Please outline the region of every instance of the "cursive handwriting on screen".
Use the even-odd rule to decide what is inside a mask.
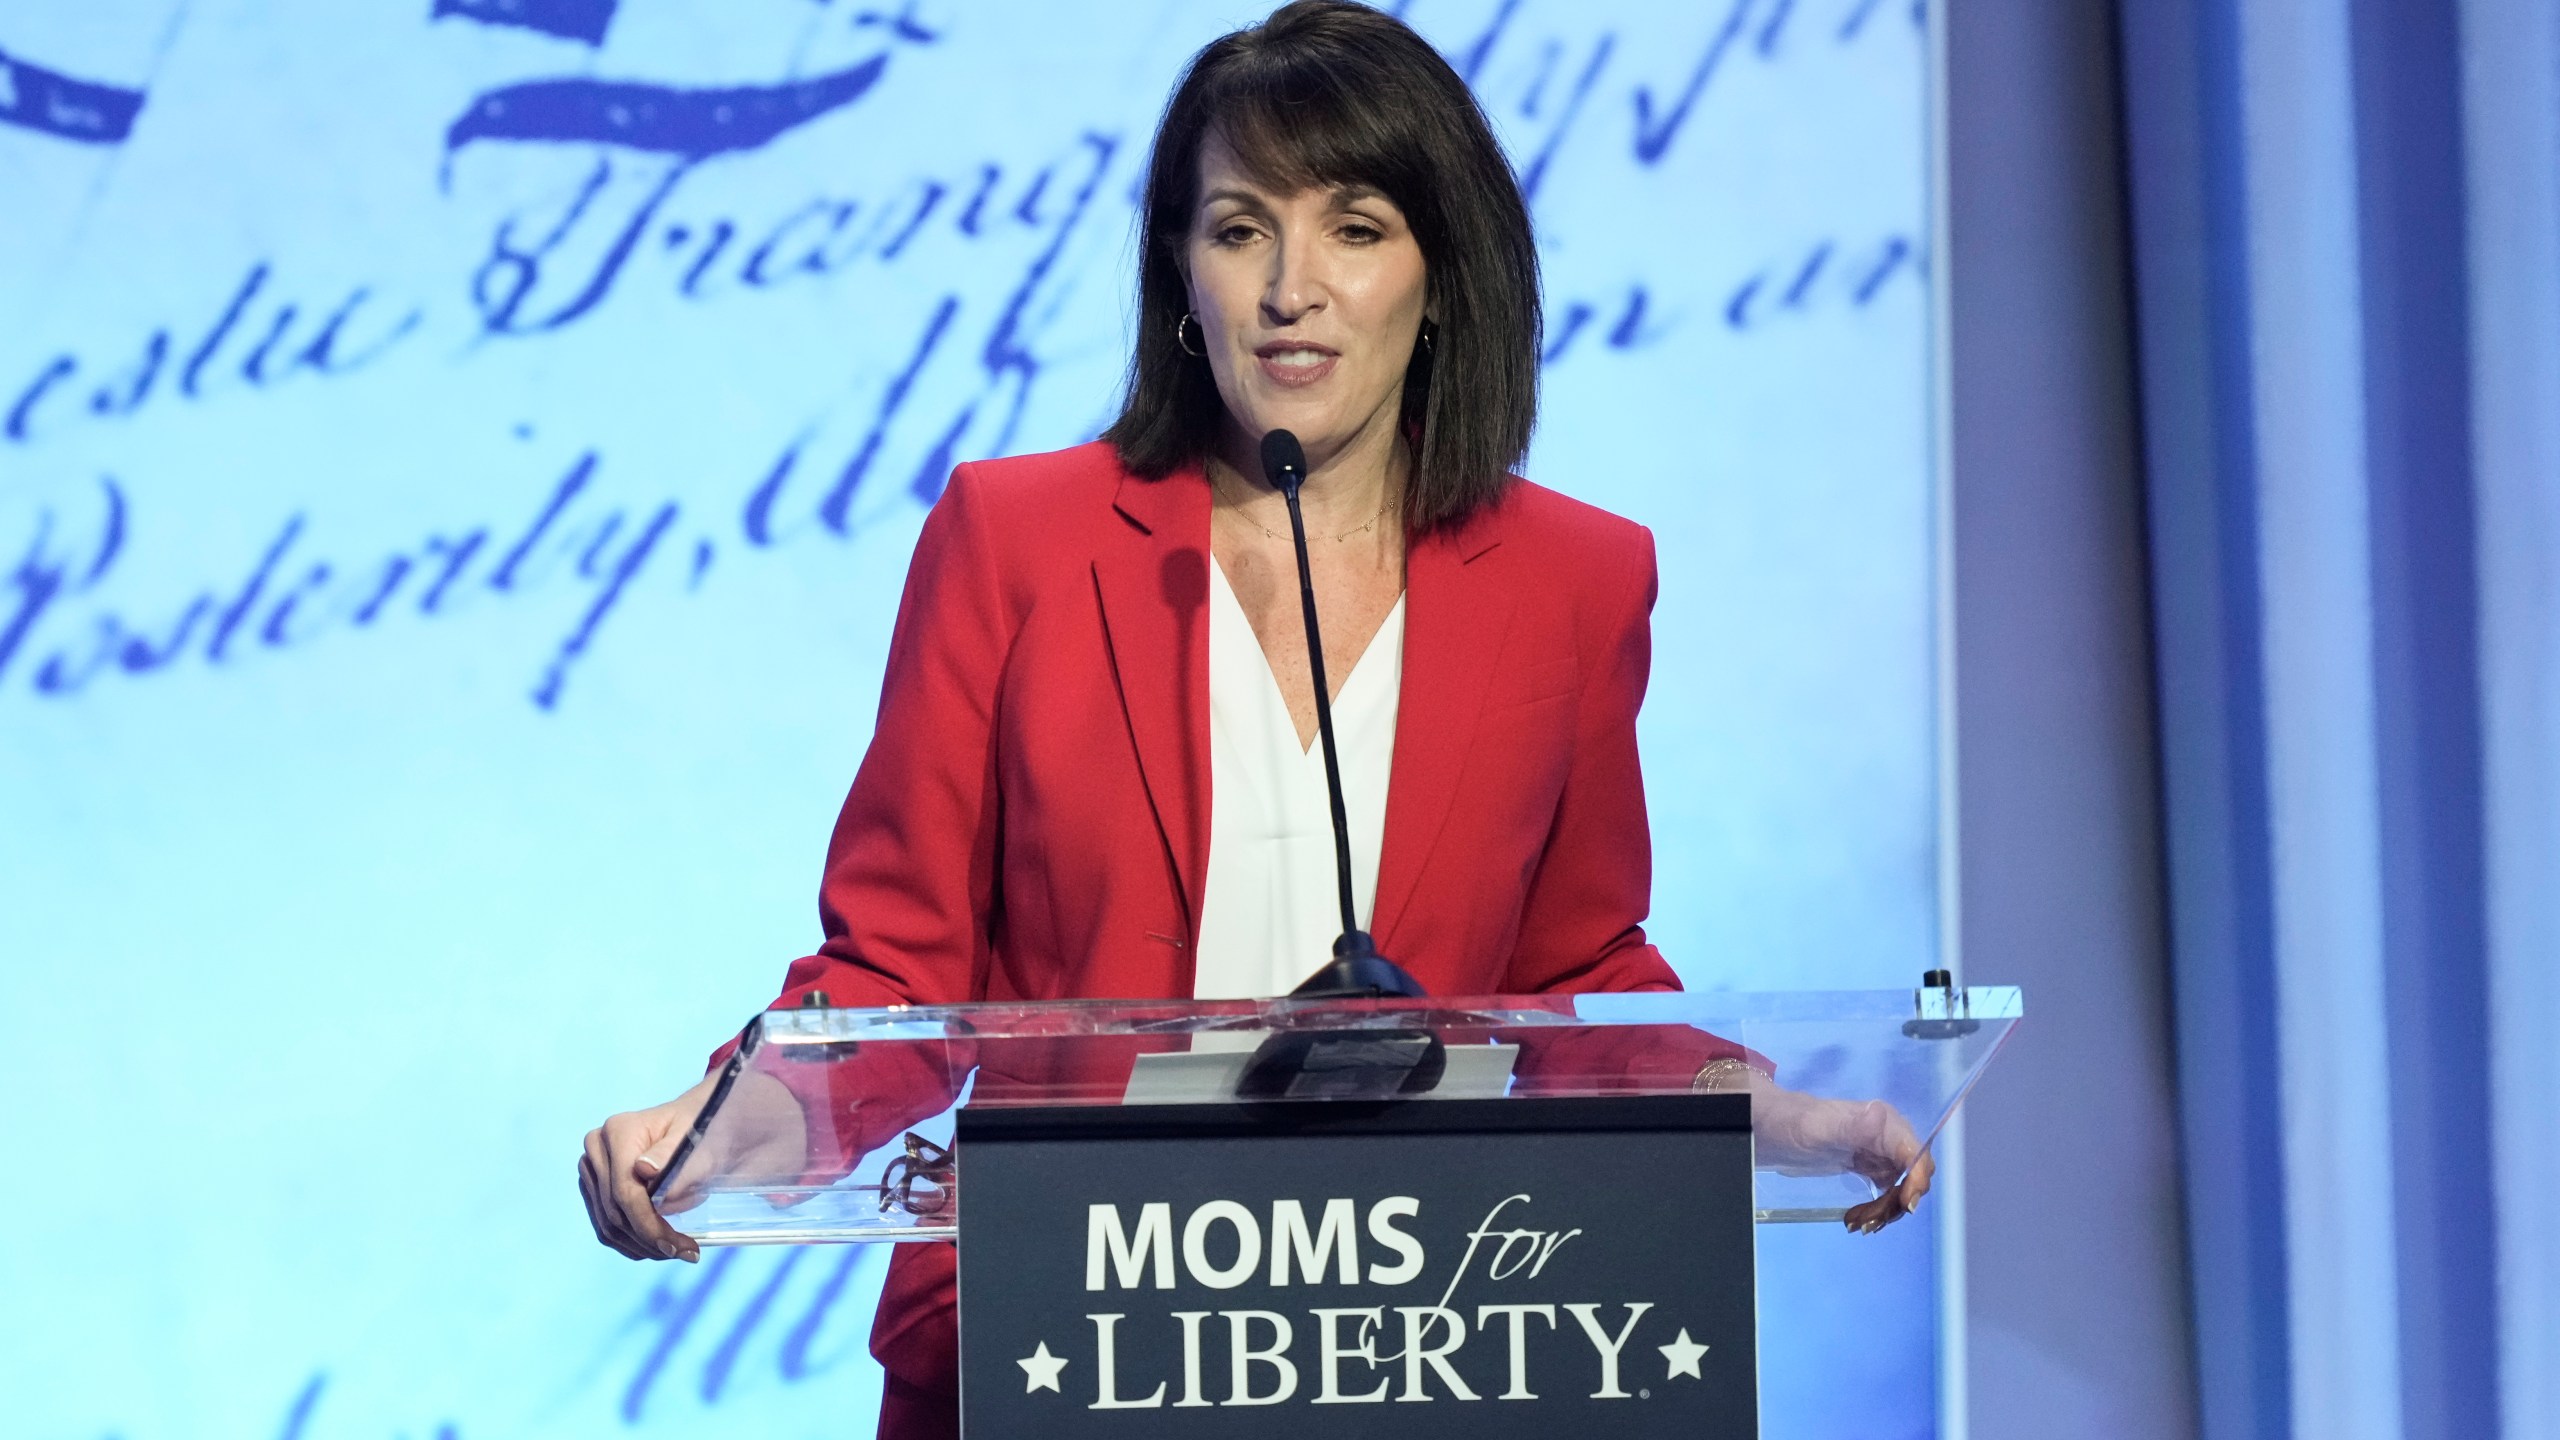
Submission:
[[[312,291],[293,282],[290,255],[261,256],[193,316],[58,349],[0,391],[0,461],[22,464],[81,427],[115,427],[156,406],[247,405],[285,387],[342,385],[404,365],[470,364],[478,347],[541,344],[587,323],[634,289],[700,306],[740,293],[869,286],[894,291],[917,254],[972,246],[1004,281],[993,295],[944,293],[911,333],[874,339],[900,359],[877,390],[858,399],[852,444],[824,453],[812,437],[838,415],[808,414],[733,475],[729,494],[648,494],[645,470],[598,437],[542,462],[529,445],[519,500],[507,513],[460,514],[400,545],[359,550],[337,535],[319,502],[275,515],[262,543],[209,566],[181,600],[126,601],[136,536],[156,522],[146,485],[114,468],[17,515],[0,574],[0,699],[73,700],[189,665],[224,670],[359,644],[395,645],[421,625],[492,606],[518,615],[527,700],[552,711],[640,586],[694,594],[727,566],[782,545],[843,542],[898,507],[930,504],[954,460],[1088,439],[1107,412],[1082,433],[1024,432],[1023,419],[1055,348],[1092,343],[1050,318],[1070,242],[1097,226],[1128,228],[1144,137],[1097,127],[1047,156],[992,156],[962,173],[916,177],[882,194],[815,193],[749,214],[689,205],[690,186],[715,167],[757,164],[757,151],[793,129],[860,112],[905,53],[949,42],[910,8],[860,15],[885,42],[869,59],[805,79],[715,89],[545,76],[478,95],[441,135],[443,181],[482,147],[546,147],[593,157],[564,199],[499,213],[446,292],[394,296],[382,282]],[[1553,191],[1564,156],[1612,155],[1633,168],[1657,166],[1680,140],[1708,87],[1737,63],[1781,63],[1824,45],[1858,44],[1878,7],[1843,3],[1827,27],[1795,0],[1730,3],[1676,83],[1645,81],[1613,32],[1575,39],[1521,35],[1521,0],[1508,0],[1451,57],[1473,79],[1504,44],[1538,47],[1526,82],[1485,102],[1513,120],[1532,197]],[[1551,295],[1544,363],[1563,366],[1590,349],[1642,350],[1681,325],[1715,325],[1744,338],[1820,306],[1862,307],[1919,265],[1911,235],[1838,235],[1728,278],[1717,314],[1666,312],[1642,279],[1609,293]],[[611,3],[446,4],[435,13],[604,44]],[[966,371],[959,399],[921,406],[917,378],[936,365]],[[1575,150],[1563,143],[1581,127],[1617,126],[1623,143]],[[436,356],[436,336],[468,334],[459,355]]]

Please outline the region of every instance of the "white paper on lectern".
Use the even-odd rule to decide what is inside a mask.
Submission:
[[[1245,1068],[1264,1035],[1254,1033],[1195,1037],[1195,1046],[1204,1041],[1219,1042],[1220,1048],[1196,1048],[1191,1051],[1139,1055],[1124,1095],[1124,1104],[1216,1103],[1233,1100]],[[1515,1043],[1446,1046],[1447,1065],[1439,1085],[1417,1099],[1500,1098],[1506,1094],[1519,1049]],[[1242,1048],[1222,1048],[1240,1041]]]

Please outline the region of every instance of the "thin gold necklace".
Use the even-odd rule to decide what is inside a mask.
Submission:
[[[1229,511],[1253,525],[1270,539],[1294,543],[1287,535],[1274,531],[1243,510],[1241,503],[1230,498],[1228,507]],[[1372,529],[1387,512],[1390,502],[1383,497],[1380,507],[1369,519],[1353,529],[1342,532],[1332,537],[1337,544],[1354,536]],[[1212,471],[1211,481],[1214,493],[1224,496],[1225,492]]]

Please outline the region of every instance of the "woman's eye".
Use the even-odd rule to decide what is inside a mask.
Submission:
[[[1382,231],[1364,222],[1352,222],[1343,226],[1340,233],[1345,240],[1355,244],[1372,244],[1384,238]]]
[[[1239,246],[1250,242],[1255,236],[1255,232],[1251,226],[1240,224],[1230,224],[1219,228],[1213,232],[1212,238],[1215,243],[1226,246]]]

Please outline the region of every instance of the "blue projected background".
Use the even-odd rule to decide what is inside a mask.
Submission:
[[[12,1097],[15,1221],[0,1255],[0,1427],[65,1440],[868,1433],[878,1382],[864,1346],[881,1257],[866,1249],[716,1254],[701,1267],[631,1266],[593,1244],[573,1192],[575,1142],[602,1115],[673,1094],[809,946],[823,839],[867,738],[894,601],[923,512],[954,460],[1079,443],[1110,415],[1127,345],[1133,198],[1154,116],[1182,60],[1254,4],[846,0],[83,0],[0,11],[0,1080]],[[1550,294],[1546,411],[1529,474],[1654,526],[1665,568],[1644,737],[1658,851],[1657,938],[1694,987],[1907,986],[1935,954],[1924,32],[1908,0],[1414,0],[1407,13],[1477,85],[1534,196]],[[1826,1282],[1767,1297],[1772,1436],[1930,1433],[1929,1235],[1908,1225],[1876,1241],[1772,1231],[1763,1250]]]

